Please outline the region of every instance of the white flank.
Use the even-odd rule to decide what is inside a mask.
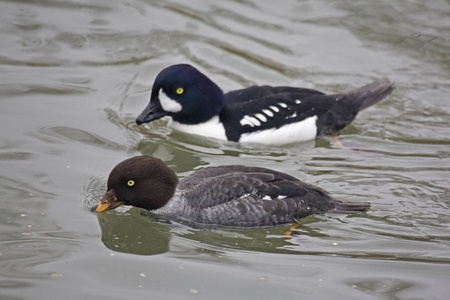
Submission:
[[[214,138],[223,140],[227,140],[225,132],[225,129],[220,121],[218,116],[215,116],[208,121],[200,124],[190,125],[182,124],[171,119],[169,123],[169,126],[176,130],[192,134],[201,135]]]
[[[159,93],[159,97],[160,103],[164,111],[169,112],[176,113],[181,111],[182,109],[182,105],[178,102],[172,99],[166,95],[162,89],[160,89]]]
[[[280,145],[301,142],[309,140],[315,139],[317,132],[317,128],[316,124],[317,116],[313,116],[299,122],[288,124],[281,127],[282,128],[259,131],[251,133],[246,133],[241,135],[240,142],[246,142],[263,144],[267,144]]]
[[[301,100],[297,100],[299,99],[295,100],[296,105],[297,104],[301,104]]]
[[[277,104],[284,108],[287,108],[287,104],[283,103],[282,104],[281,102]]]

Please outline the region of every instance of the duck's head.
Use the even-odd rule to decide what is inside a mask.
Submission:
[[[96,212],[101,212],[115,208],[121,205],[131,205],[149,210],[153,210],[162,207],[173,197],[178,181],[175,172],[171,169],[161,160],[151,156],[137,156],[123,161],[113,168],[109,176],[107,186],[107,192],[95,209]]]
[[[169,67],[161,71],[156,78],[153,86],[149,104],[137,118],[136,122],[138,125],[156,120],[166,115],[171,116],[173,120],[183,124],[190,124],[190,125],[202,123],[219,114],[224,104],[224,94],[216,84],[203,74],[193,67],[187,64],[177,64]]]

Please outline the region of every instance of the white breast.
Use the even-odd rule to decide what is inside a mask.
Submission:
[[[225,129],[223,125],[219,120],[219,116],[215,116],[208,121],[200,124],[190,125],[180,123],[172,120],[169,122],[169,126],[176,130],[193,134],[201,135],[214,138],[224,140],[228,140],[225,133]]]
[[[317,134],[317,128],[316,124],[317,116],[313,116],[298,122],[285,125],[280,128],[276,129],[271,129],[242,134],[239,141],[242,142],[247,142],[263,144],[279,145],[300,142],[315,139]]]

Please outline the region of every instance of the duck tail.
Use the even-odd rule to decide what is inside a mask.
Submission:
[[[341,200],[335,199],[336,206],[331,210],[329,212],[335,213],[350,214],[364,212],[370,209],[371,205],[369,202],[360,202]]]
[[[395,83],[387,79],[381,79],[374,82],[358,88],[347,94],[347,99],[348,99],[358,106],[358,112],[368,107],[373,105],[382,100],[387,96],[393,91],[395,87]]]

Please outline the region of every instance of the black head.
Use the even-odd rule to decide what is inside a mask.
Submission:
[[[222,91],[216,84],[203,74],[193,67],[187,64],[177,64],[169,67],[161,71],[156,78],[153,87],[150,102],[136,120],[138,124],[149,122],[160,118],[165,115],[169,115],[176,121],[185,124],[196,124],[204,122],[219,114],[224,104],[224,96]]]
[[[109,176],[107,186],[108,191],[103,199],[99,203],[96,211],[99,212],[111,209],[121,205],[130,205],[150,210],[156,209],[163,206],[173,197],[178,181],[175,172],[171,169],[161,160],[151,156],[137,156],[123,161],[113,168]]]

